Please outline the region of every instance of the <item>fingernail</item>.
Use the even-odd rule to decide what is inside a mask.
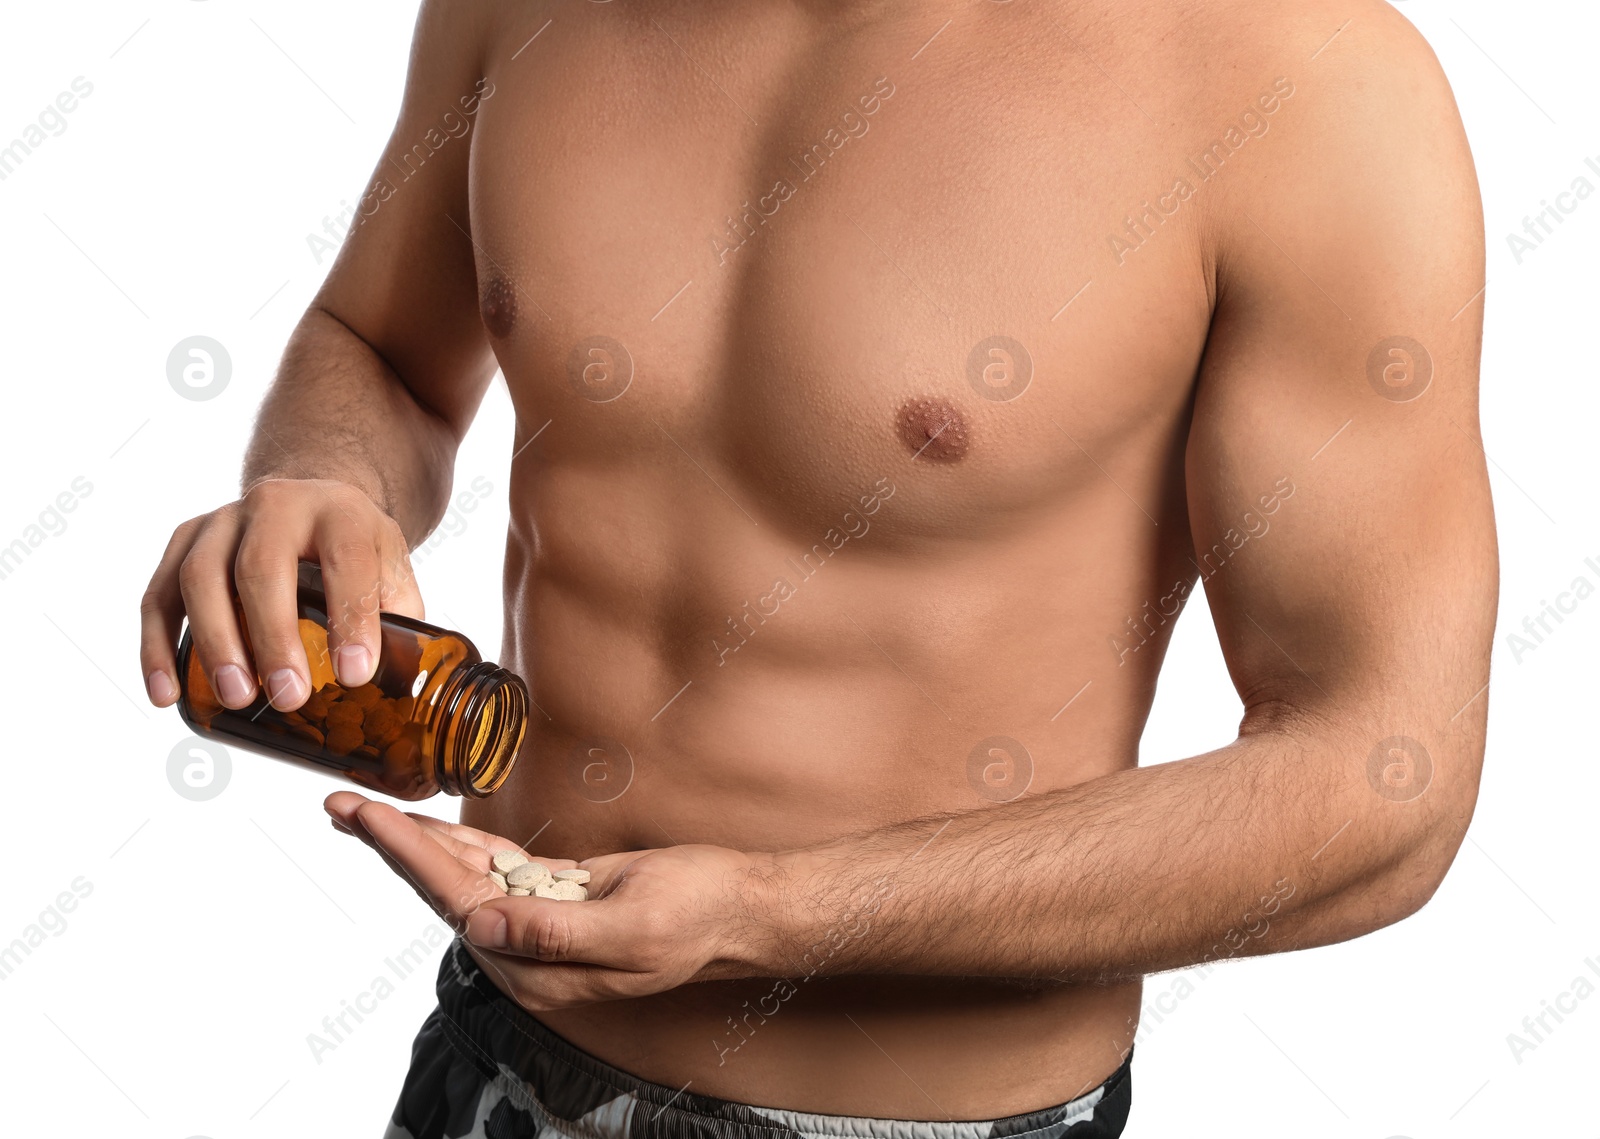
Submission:
[[[505,918],[495,910],[479,909],[467,919],[466,938],[473,944],[483,948],[496,949],[504,949],[507,944],[507,927]]]
[[[217,671],[215,679],[216,690],[224,703],[231,707],[242,707],[251,701],[254,686],[244,670],[237,666],[230,664],[221,666]]]
[[[266,686],[269,700],[277,709],[284,710],[299,706],[308,694],[301,677],[290,668],[282,668],[272,672],[266,679]]]
[[[177,693],[171,680],[163,670],[158,669],[152,671],[147,678],[147,693],[154,704],[164,705],[177,697]]]
[[[354,687],[365,683],[370,679],[373,667],[371,654],[368,649],[360,645],[344,645],[335,651],[335,666],[340,684],[346,687]]]

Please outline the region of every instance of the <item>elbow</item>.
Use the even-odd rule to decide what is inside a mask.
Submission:
[[[1380,920],[1375,924],[1374,929],[1397,923],[1416,914],[1430,902],[1444,881],[1454,857],[1452,853],[1444,857],[1414,855],[1401,864],[1395,879],[1385,884],[1378,908]]]
[[[1465,839],[1476,804],[1478,783],[1477,763],[1467,765],[1471,776],[1459,780],[1454,786],[1441,786],[1438,780],[1428,791],[1438,793],[1410,826],[1402,829],[1393,850],[1390,873],[1386,875],[1380,907],[1384,926],[1400,921],[1420,911],[1436,894],[1447,876]],[[1425,795],[1417,800],[1418,805],[1429,796]]]

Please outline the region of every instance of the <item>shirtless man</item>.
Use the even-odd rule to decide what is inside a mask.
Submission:
[[[526,678],[539,706],[510,782],[444,825],[341,791],[327,800],[336,825],[371,843],[458,927],[390,1134],[489,1134],[886,1134],[891,1120],[927,1120],[930,1134],[1118,1135],[1144,973],[1354,938],[1414,913],[1440,885],[1473,811],[1483,748],[1497,553],[1475,402],[1485,257],[1474,171],[1449,89],[1422,38],[1377,0],[1126,2],[509,3],[423,3],[400,119],[334,270],[293,336],[249,448],[240,500],[179,526],[145,599],[142,666],[155,704],[173,702],[174,638],[185,613],[217,692],[242,707],[262,684],[280,708],[298,706],[309,678],[292,622],[296,560],[320,561],[335,610],[379,589],[389,610],[423,614],[405,559],[447,509],[455,450],[497,368],[516,408],[502,662]],[[1235,742],[1141,768],[1137,748],[1175,615],[1201,581],[1244,712]],[[537,835],[531,853],[585,861],[598,900],[482,899],[488,850]],[[342,681],[370,676],[375,625],[357,613],[336,639]]]

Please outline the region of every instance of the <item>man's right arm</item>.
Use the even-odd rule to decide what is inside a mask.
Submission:
[[[422,603],[409,567],[408,551],[438,523],[448,499],[456,450],[497,367],[478,315],[474,246],[469,236],[467,158],[489,84],[480,82],[484,30],[473,12],[428,0],[419,16],[400,116],[329,277],[294,332],[257,420],[245,460],[240,499],[178,526],[142,600],[141,666],[152,702],[163,707],[177,700],[176,636],[186,614],[202,667],[226,706],[243,707],[256,697],[258,676],[278,707],[297,708],[309,693],[310,672],[297,631],[295,597],[298,562],[303,559],[321,564],[334,626],[329,642],[340,683],[364,684],[374,672],[378,647],[377,608],[421,617]],[[235,613],[237,593],[250,634],[247,642]]]

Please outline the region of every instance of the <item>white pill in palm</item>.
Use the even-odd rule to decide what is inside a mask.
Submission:
[[[504,850],[495,853],[492,858],[493,869],[505,875],[515,868],[529,862],[528,857],[520,850]]]
[[[511,869],[506,876],[507,881],[510,886],[529,888],[552,881],[549,870],[541,864],[534,862],[527,862]]]

